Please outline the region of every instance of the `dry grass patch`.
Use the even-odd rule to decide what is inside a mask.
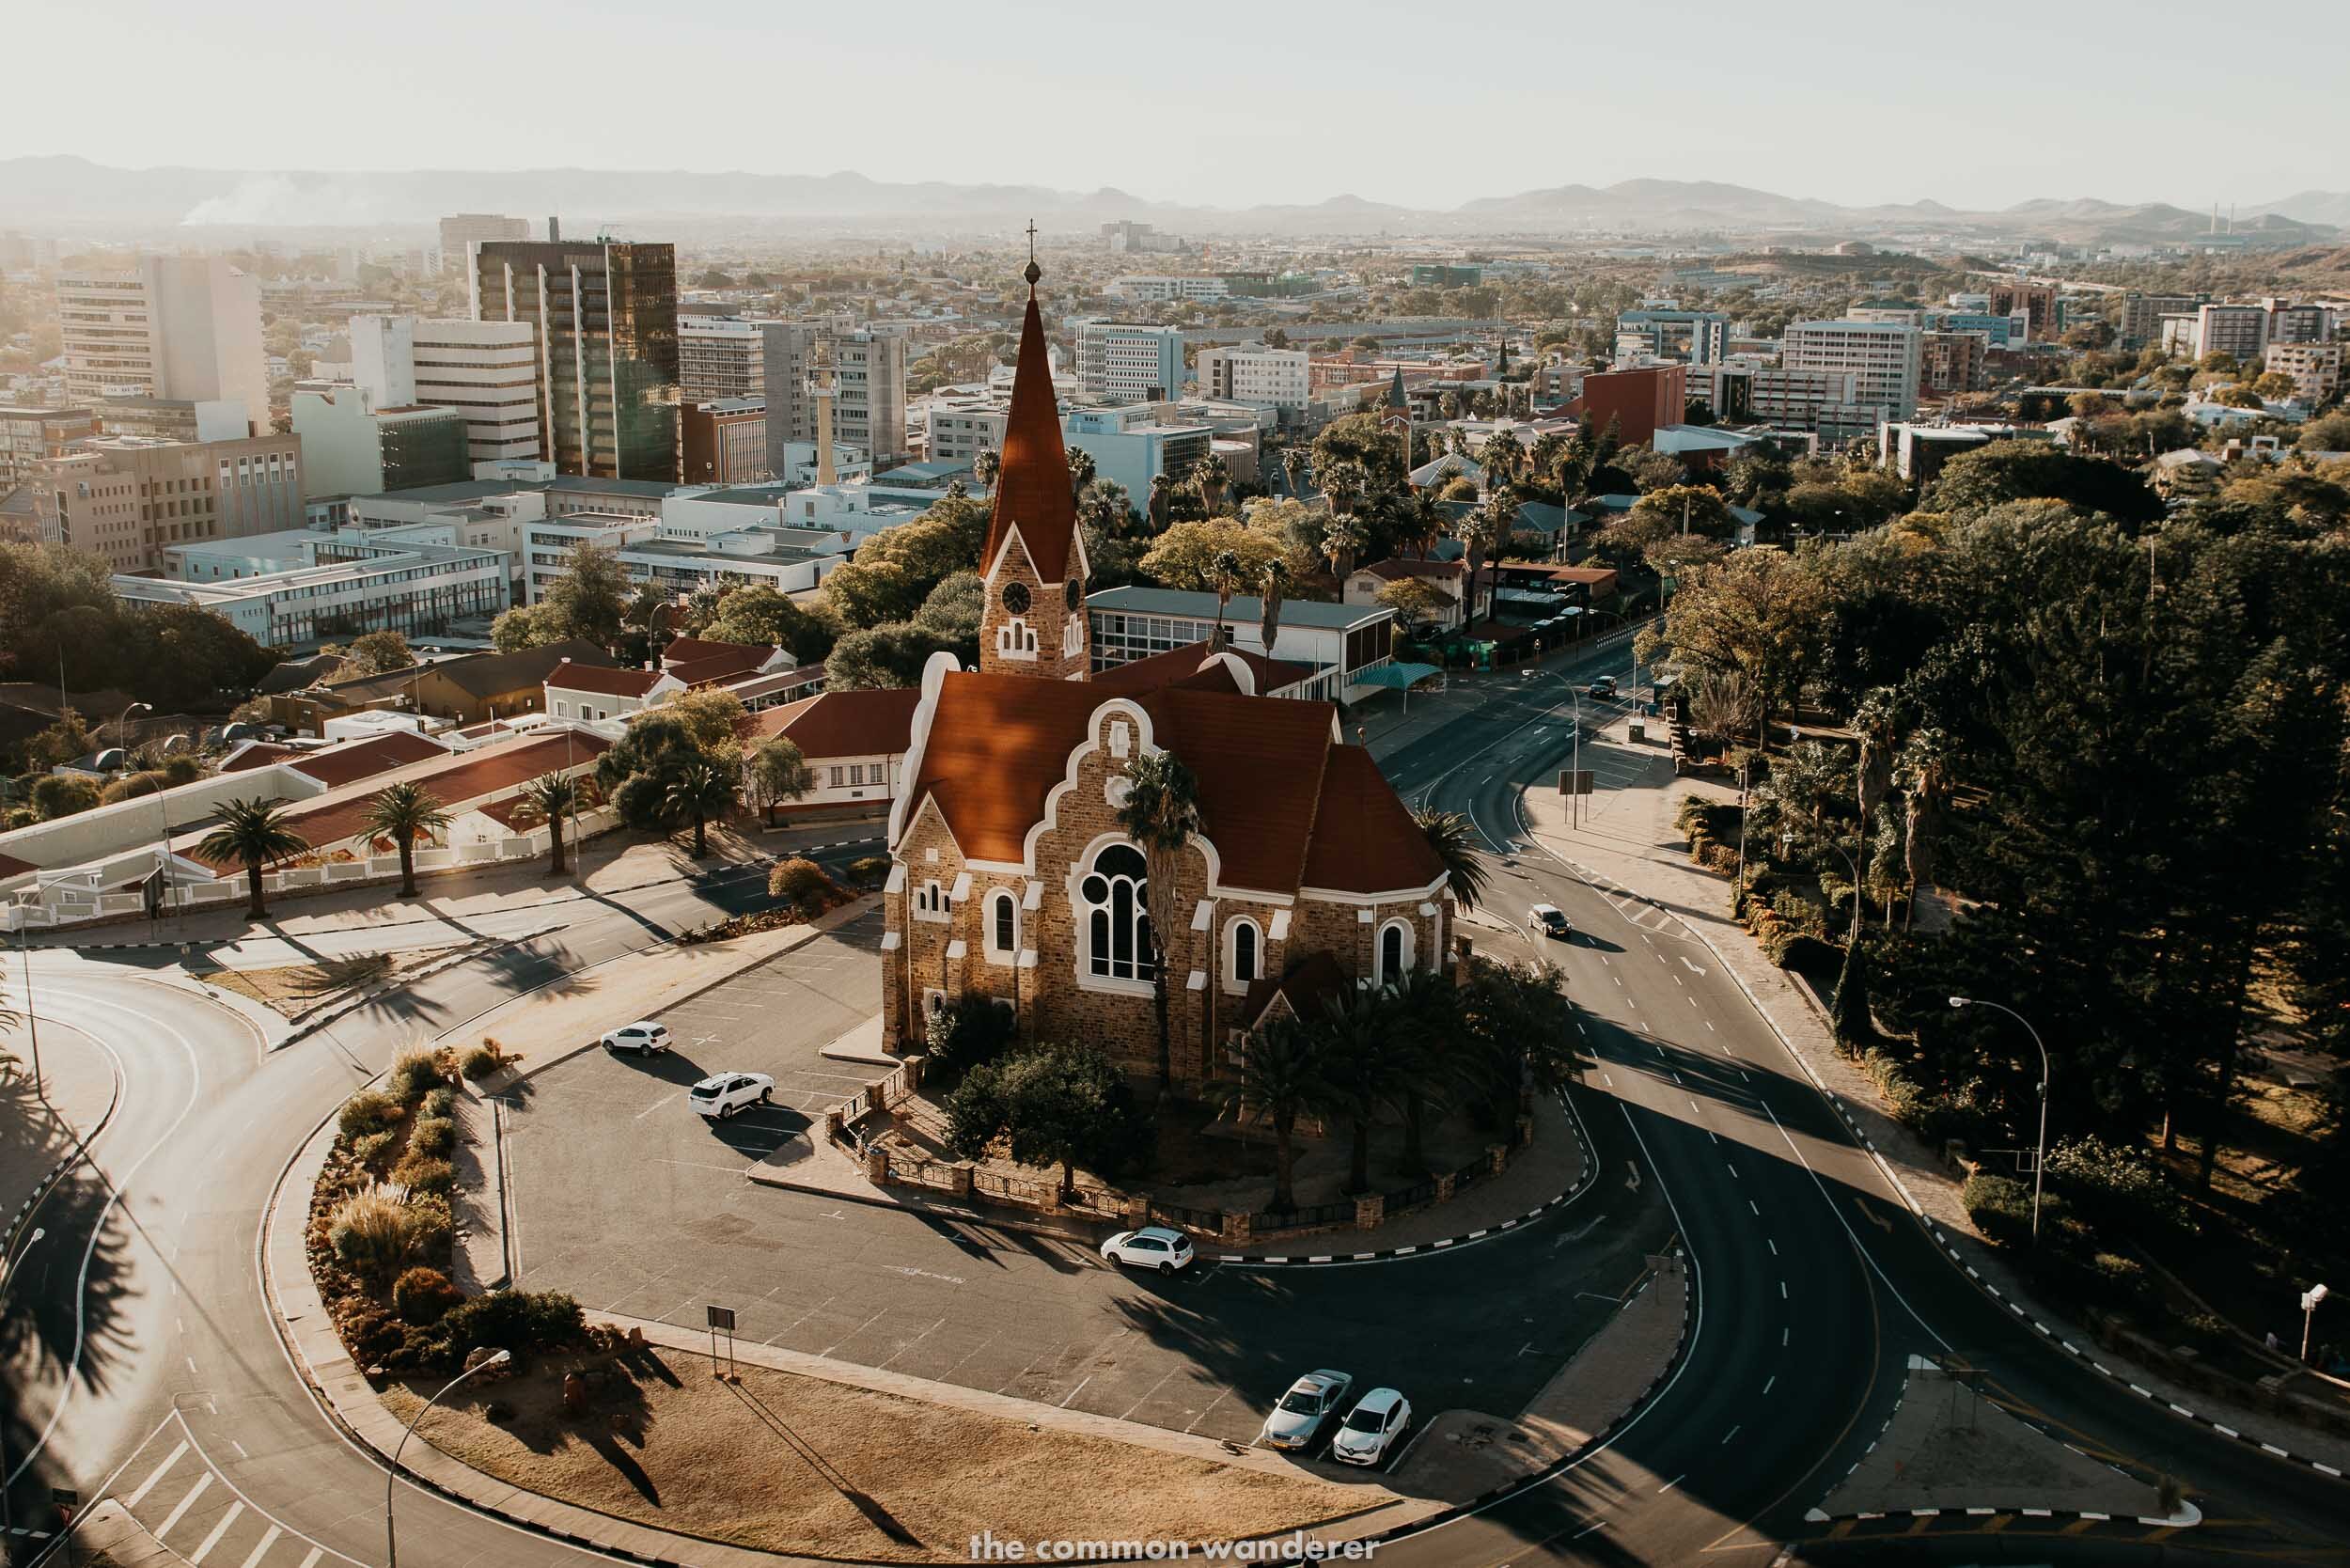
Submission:
[[[329,960],[318,964],[251,969],[220,968],[205,972],[198,977],[207,984],[239,993],[290,1017],[345,992],[357,990],[411,972],[453,949],[455,943],[436,948],[404,950],[400,955],[369,954]]]
[[[462,1462],[527,1490],[647,1525],[760,1549],[870,1560],[963,1560],[969,1537],[983,1530],[1015,1538],[1239,1538],[1310,1526],[1386,1502],[1391,1495],[1373,1484],[1345,1485],[1303,1474],[1266,1473],[847,1386],[747,1366],[738,1387],[713,1380],[705,1360],[658,1347],[619,1357],[588,1355],[541,1357],[529,1373],[494,1386],[463,1388],[418,1428],[419,1435]],[[592,1386],[589,1413],[567,1417],[560,1393],[565,1371],[582,1371]],[[385,1391],[386,1407],[405,1420],[424,1396],[399,1385]]]

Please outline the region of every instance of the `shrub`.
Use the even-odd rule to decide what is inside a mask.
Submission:
[[[420,1103],[417,1113],[420,1118],[446,1118],[451,1115],[455,1102],[454,1091],[444,1084],[428,1092]]]
[[[362,1297],[348,1298],[333,1316],[337,1330],[354,1359],[364,1365],[393,1360],[402,1349],[406,1337],[400,1321],[380,1305]]]
[[[793,858],[779,863],[771,870],[768,893],[805,917],[820,914],[838,901],[842,891],[822,866],[805,858]]]
[[[478,1081],[490,1077],[508,1064],[509,1059],[497,1046],[494,1041],[486,1041],[465,1053],[461,1062],[461,1072],[467,1080]]]
[[[359,1138],[386,1130],[399,1121],[402,1113],[402,1104],[382,1090],[370,1089],[357,1091],[346,1101],[338,1113],[337,1129],[343,1137],[355,1143]]]
[[[2150,1229],[2166,1229],[2187,1235],[2195,1230],[2190,1215],[2154,1162],[2137,1152],[2110,1144],[2093,1136],[2060,1142],[2047,1156],[2047,1184],[2064,1192],[2095,1223],[2114,1230],[2145,1231]]]
[[[392,1182],[413,1192],[446,1197],[453,1190],[455,1180],[454,1167],[446,1159],[422,1156],[412,1152],[393,1169]],[[427,1123],[419,1123],[419,1130]]]
[[[360,1165],[372,1166],[396,1140],[397,1134],[390,1131],[368,1134],[354,1140],[351,1147],[352,1158]]]
[[[454,1150],[459,1136],[455,1121],[447,1118],[421,1118],[412,1128],[408,1145],[409,1155],[436,1158],[445,1157]]]
[[[404,1187],[375,1184],[345,1199],[333,1212],[327,1232],[335,1256],[359,1273],[377,1279],[385,1278],[424,1254],[438,1237],[445,1238],[450,1226],[446,1203],[432,1198],[412,1199]]]
[[[438,1322],[464,1300],[462,1293],[438,1269],[421,1265],[407,1269],[395,1281],[392,1296],[395,1310],[403,1322],[413,1325],[431,1325]]]
[[[886,856],[863,856],[852,861],[846,869],[850,879],[858,886],[869,887],[880,886],[885,880],[893,862]]]
[[[581,1339],[585,1330],[583,1311],[574,1298],[562,1293],[533,1293],[509,1290],[494,1292],[464,1301],[442,1317],[431,1352],[435,1361],[451,1368],[462,1367],[467,1356],[478,1348],[505,1349],[518,1356],[557,1348]]]
[[[952,1082],[974,1069],[995,1061],[1015,1039],[1016,1029],[1011,1012],[983,996],[966,993],[951,1006],[932,1014],[928,1022],[926,1074],[940,1074],[942,1082]]]
[[[1976,1228],[1989,1240],[2003,1247],[2028,1247],[2031,1243],[2033,1193],[2029,1183],[1980,1170],[1966,1180],[1961,1190],[1961,1200]],[[2041,1224],[2044,1234],[2060,1227],[2065,1249],[2086,1252],[2093,1243],[2093,1232],[2087,1225],[2066,1213],[2062,1198],[2044,1192],[2041,1206]]]
[[[1699,859],[1704,870],[1725,876],[1734,876],[1738,867],[1738,855],[1733,847],[1715,842],[1707,841]]]
[[[2103,1305],[2141,1317],[2149,1317],[2159,1308],[2159,1292],[2146,1268],[2136,1260],[2110,1252],[2097,1252],[2084,1268],[2081,1285],[2084,1294]]]
[[[384,1090],[404,1105],[415,1105],[442,1082],[441,1069],[431,1047],[415,1046],[401,1052],[394,1060],[385,1076]]]

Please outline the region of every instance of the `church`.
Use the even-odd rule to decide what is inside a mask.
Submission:
[[[1137,1077],[1157,1071],[1157,1033],[1147,859],[1118,823],[1129,761],[1165,748],[1197,777],[1199,827],[1180,857],[1182,927],[1166,940],[1175,1084],[1187,1093],[1234,1068],[1245,1027],[1307,974],[1374,984],[1443,964],[1453,910],[1443,865],[1366,749],[1344,744],[1334,705],[1265,695],[1295,668],[1205,643],[1097,673],[1090,670],[1086,564],[1035,290],[1034,260],[981,573],[988,591],[976,673],[939,653],[924,671],[887,839],[892,866],[885,886],[884,1039],[892,1052],[920,1052],[931,1011],[977,994],[1011,1010],[1022,1040],[1097,1043]]]

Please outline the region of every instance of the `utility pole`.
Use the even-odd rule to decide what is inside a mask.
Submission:
[[[28,1041],[36,1099],[45,1101],[38,1040],[38,1031],[29,963],[29,948],[26,942],[24,928],[20,924],[18,932],[24,996],[24,1016]]]

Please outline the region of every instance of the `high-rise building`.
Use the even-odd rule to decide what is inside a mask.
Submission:
[[[1311,397],[1309,357],[1304,350],[1275,349],[1256,344],[1203,349],[1197,361],[1201,393],[1206,397],[1279,410],[1285,416],[1301,416]]]
[[[1180,394],[1183,379],[1182,329],[1162,325],[1090,321],[1078,323],[1076,331],[1077,381],[1080,392],[1087,397],[1151,400],[1169,400]]]
[[[1689,366],[1668,364],[1590,373],[1583,381],[1581,415],[1595,435],[1613,428],[1619,440],[1628,446],[1649,442],[1660,426],[1682,422],[1687,408]]]
[[[1987,368],[1988,336],[1982,333],[1927,331],[1920,336],[1919,391],[1946,397],[1958,393],[1983,390],[1988,386]]]
[[[2129,290],[2123,295],[2116,346],[2124,351],[2141,348],[2160,341],[2163,316],[2192,314],[2209,300],[2206,294],[2158,294]]]
[[[489,242],[478,246],[473,292],[476,320],[530,323],[536,327],[543,449],[559,473],[587,477],[676,482],[678,472],[679,347],[675,256],[672,244],[592,241]]]
[[[888,331],[847,329],[836,321],[761,323],[770,465],[778,474],[788,471],[787,446],[818,441],[815,400],[809,395],[809,380],[820,343],[826,349],[832,367],[836,442],[865,450],[877,473],[903,462],[907,454],[905,338]]]
[[[766,336],[761,323],[735,318],[697,315],[681,319],[679,344],[681,399],[689,403],[717,400],[764,399],[767,388],[764,353]]]
[[[70,444],[98,433],[97,419],[90,409],[36,408],[0,406],[0,494],[5,494],[27,478],[32,466],[44,460],[63,455]]]
[[[1787,368],[1853,372],[1856,402],[1880,410],[1882,419],[1906,419],[1915,416],[1919,382],[1921,355],[1920,334],[1915,327],[1893,323],[1823,321],[1792,323],[1782,337],[1781,363]]]
[[[2295,397],[2311,403],[2322,402],[2341,384],[2343,346],[2339,342],[2273,341],[2265,348],[2264,370],[2283,374],[2295,380]],[[6,411],[0,411],[0,420],[6,420]]]
[[[382,410],[415,405],[457,410],[464,418],[469,463],[540,460],[542,456],[540,364],[533,323],[359,314],[349,326],[353,382]]]
[[[2336,323],[2336,312],[2331,306],[2316,304],[2298,304],[2277,298],[2265,298],[2261,303],[2268,317],[2267,342],[2274,344],[2324,343],[2333,338]]]
[[[728,485],[759,483],[774,477],[768,459],[765,404],[759,397],[688,401],[681,409],[682,480],[689,485]]]
[[[462,213],[444,217],[439,224],[440,245],[439,271],[444,274],[465,275],[471,265],[472,247],[480,243],[528,240],[530,227],[526,219],[494,214]]]
[[[300,436],[272,435],[225,441],[177,443],[133,437],[100,436],[36,465],[30,478],[41,541],[102,555],[117,573],[160,571],[165,545],[230,539],[305,525]]]
[[[2030,341],[2050,343],[2059,336],[2057,286],[2016,282],[1995,284],[1989,291],[1986,311],[1996,315],[2025,314],[2029,317]]]
[[[294,433],[303,439],[305,497],[368,494],[463,482],[472,477],[465,416],[458,410],[413,403],[380,407],[366,388],[350,385],[330,393],[296,392],[291,400],[290,417]]]
[[[258,281],[219,258],[144,256],[124,270],[74,271],[59,276],[57,289],[68,395],[71,400],[94,401],[110,397],[237,402],[243,406],[247,429],[266,428],[270,412],[268,371],[262,341]]]
[[[2205,304],[2197,309],[2197,354],[2227,353],[2242,364],[2258,363],[2269,338],[2270,314],[2265,306],[2254,304]]]

